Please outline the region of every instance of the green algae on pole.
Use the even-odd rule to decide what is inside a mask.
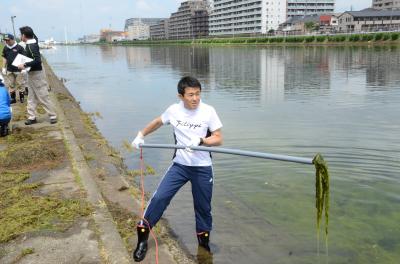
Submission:
[[[326,238],[328,235],[329,213],[329,174],[327,165],[321,154],[317,154],[313,159],[313,163],[316,169],[316,198],[317,220],[317,224],[318,236],[320,229],[320,225],[323,213],[325,214],[325,232]]]

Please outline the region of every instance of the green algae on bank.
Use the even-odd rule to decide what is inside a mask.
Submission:
[[[0,140],[0,144],[4,144],[8,147],[0,153],[0,168],[6,168],[9,170],[13,169],[22,170],[26,170],[33,167],[37,168],[45,165],[49,167],[54,167],[65,159],[65,148],[62,140],[55,139],[47,136],[48,131],[44,129],[23,128],[14,130],[12,134],[5,138]]]
[[[24,233],[45,230],[53,230],[62,231],[70,227],[76,218],[80,216],[88,216],[92,211],[87,203],[79,200],[71,199],[61,199],[55,196],[44,196],[40,195],[39,190],[41,183],[23,183],[30,177],[29,173],[5,172],[0,173],[0,208],[1,212],[0,219],[0,243],[9,241]]]

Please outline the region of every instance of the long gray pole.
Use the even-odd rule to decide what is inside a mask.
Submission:
[[[240,150],[215,147],[210,147],[199,146],[195,147],[190,147],[191,150],[211,152],[228,154],[245,156],[252,157],[267,159],[285,161],[298,163],[305,164],[313,164],[312,159],[299,157],[290,156],[274,154],[258,152]],[[171,144],[141,144],[140,147],[145,148],[173,149],[185,149],[186,146],[175,145]]]

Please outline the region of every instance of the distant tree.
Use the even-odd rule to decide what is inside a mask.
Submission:
[[[269,31],[267,32],[269,36],[271,36],[275,35],[275,30],[273,29],[269,29],[271,30],[267,30]]]
[[[307,22],[306,21],[305,26],[306,31],[311,32],[311,31],[315,31],[319,30],[320,27],[318,23],[314,22],[309,21],[311,22]]]

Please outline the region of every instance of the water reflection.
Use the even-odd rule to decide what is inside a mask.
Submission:
[[[155,63],[159,63],[165,65],[171,65],[172,69],[177,70],[183,75],[188,75],[190,74],[196,76],[200,79],[204,79],[208,76],[209,72],[210,59],[209,56],[209,49],[202,47],[182,47],[178,48],[174,47],[168,47],[164,48],[160,48],[156,54],[152,53],[153,57]],[[157,56],[161,53],[166,55],[164,56]]]
[[[328,95],[333,77],[348,80],[345,86],[355,91],[358,89],[358,83],[363,83],[362,76],[365,76],[367,85],[362,87],[374,90],[399,86],[398,75],[398,67],[400,60],[398,56],[392,56],[393,52],[397,52],[398,47],[394,46],[374,47],[350,47],[346,46],[338,47],[289,47],[261,48],[245,47],[241,48],[223,47],[210,48],[206,47],[184,46],[178,48],[174,46],[160,47],[119,47],[103,45],[99,47],[103,62],[117,61],[125,58],[129,67],[133,70],[146,67],[150,65],[169,66],[181,76],[190,74],[196,76],[204,83],[207,89],[223,92],[246,101],[257,101],[263,103],[274,103],[292,98],[291,95],[310,94],[321,96]],[[331,73],[336,70],[337,76],[332,77]],[[87,57],[87,49],[83,49]],[[371,53],[372,48],[375,53]]]
[[[125,58],[126,56],[127,63],[129,68],[132,69],[144,68],[151,64],[152,64],[151,55],[151,50],[147,47],[139,47],[135,48],[129,47],[125,48],[126,54]]]
[[[111,46],[107,45],[101,45],[99,46],[101,58],[103,63],[114,62],[123,59],[124,55],[121,51],[123,51],[124,50],[120,47]]]

